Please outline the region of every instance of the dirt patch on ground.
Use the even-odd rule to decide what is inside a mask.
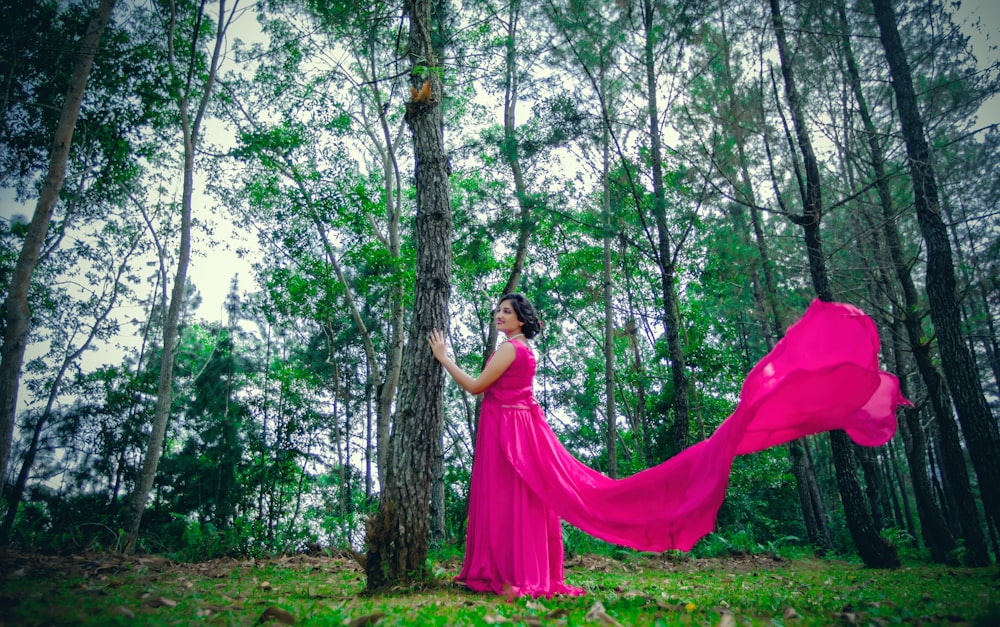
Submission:
[[[93,552],[70,555],[51,555],[3,550],[0,554],[0,572],[6,577],[23,577],[35,580],[53,577],[90,579],[129,572],[154,578],[163,573],[211,578],[230,577],[234,572],[255,570],[267,566],[278,567],[305,572],[339,573],[350,572],[363,574],[363,569],[349,553],[319,554],[305,554],[259,558],[224,558],[200,562],[177,562],[158,555],[136,555],[128,556],[111,552],[103,553]],[[620,559],[599,555],[576,555],[567,559],[565,567],[607,573],[632,571],[637,568],[652,569],[668,572],[685,572],[715,570],[737,573],[752,572],[776,568],[783,564],[781,558],[765,555],[736,555],[724,558],[695,559],[682,554],[666,553],[662,554],[636,554]],[[457,569],[461,566],[459,558],[452,558],[442,566]]]
[[[566,560],[566,567],[599,572],[628,572],[637,568],[650,569],[668,572],[681,572],[720,571],[735,573],[746,573],[779,568],[785,561],[778,556],[741,554],[718,558],[694,558],[684,554],[667,552],[662,554],[631,554],[621,559],[600,555],[576,555]]]
[[[268,565],[282,567],[304,572],[343,572],[348,571],[363,572],[359,564],[349,554],[279,556],[255,559],[224,558],[200,562],[177,562],[159,555],[125,555],[111,552],[103,553],[93,552],[70,555],[54,555],[9,551],[1,551],[0,556],[0,576],[35,579],[42,579],[51,577],[88,579],[115,575],[127,572],[146,575],[152,578],[167,572],[173,575],[186,575],[210,578],[228,577],[235,571],[249,571]]]
[[[89,553],[69,555],[49,555],[45,554],[4,551],[0,553],[0,570],[7,577],[26,577],[34,579],[56,576],[65,578],[80,577],[86,578],[118,574],[122,572],[140,569],[151,574],[158,574],[176,567],[175,563],[164,557],[152,555],[134,556],[127,556],[116,553]]]

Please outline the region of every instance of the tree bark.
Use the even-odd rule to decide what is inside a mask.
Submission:
[[[414,299],[414,316],[402,370],[398,409],[391,434],[386,476],[378,510],[367,524],[365,565],[368,592],[380,591],[398,582],[426,576],[426,560],[430,540],[429,515],[435,459],[439,456],[443,429],[443,369],[434,358],[426,339],[432,329],[448,329],[447,309],[450,293],[453,227],[449,195],[449,165],[444,149],[443,134],[441,66],[432,43],[432,0],[406,0],[403,11],[409,19],[409,55],[412,61],[413,99],[406,104],[406,119],[413,137],[415,162],[417,263]]]
[[[614,343],[615,332],[613,302],[612,260],[611,249],[614,236],[611,208],[611,194],[609,177],[610,165],[610,139],[608,129],[604,126],[602,138],[602,223],[604,231],[602,237],[603,250],[602,261],[603,304],[604,310],[603,348],[605,361],[605,394],[606,398],[605,425],[605,437],[607,456],[607,475],[613,478],[618,477],[617,432],[617,420],[614,373],[615,364]],[[605,90],[606,61],[602,56],[600,70],[600,81],[601,91]]]
[[[909,66],[897,27],[891,0],[872,0],[876,22],[888,63],[909,165],[918,223],[926,246],[926,286],[930,307],[930,315],[937,337],[942,366],[965,439],[967,449],[979,480],[984,508],[994,525],[1000,524],[1000,492],[994,488],[1000,484],[1000,431],[986,401],[972,355],[964,341],[952,254],[947,228],[941,216],[936,178],[913,85]]]
[[[504,142],[501,155],[510,167],[515,189],[515,197],[518,204],[518,220],[517,241],[513,262],[506,282],[497,298],[516,291],[522,275],[530,238],[535,226],[534,217],[535,200],[529,195],[519,154],[516,118],[519,94],[516,48],[521,5],[519,0],[510,2],[508,15],[505,57],[504,96],[503,110],[504,116]],[[483,369],[495,350],[498,337],[495,320],[491,315],[488,327],[488,335],[482,358]],[[477,396],[475,407],[476,422],[471,434],[474,448],[482,399]]]
[[[803,228],[811,276],[817,296],[823,301],[833,301],[833,296],[825,264],[820,229],[822,214],[821,182],[818,164],[808,133],[790,61],[779,0],[769,0],[785,88],[785,94],[792,117],[797,145],[802,157],[806,175],[803,197],[803,214],[794,220]],[[850,532],[863,562],[870,567],[898,567],[900,563],[894,548],[882,539],[865,504],[865,499],[856,472],[857,465],[852,443],[844,431],[834,431],[829,434],[835,466],[835,473]]]
[[[192,118],[190,107],[193,92],[189,81],[176,96],[183,139],[183,183],[181,201],[181,224],[177,266],[162,334],[162,350],[156,404],[149,438],[140,473],[129,501],[130,519],[124,553],[131,553],[135,548],[147,499],[152,489],[163,445],[173,397],[173,370],[176,352],[180,314],[183,307],[191,249],[192,211],[194,180],[195,154],[200,139],[201,125],[211,97],[219,64],[221,60],[228,21],[238,5],[238,1],[227,15],[226,0],[220,0],[215,40],[206,79],[198,98],[196,110]],[[174,44],[175,31],[171,28],[167,32],[169,51],[169,65],[172,70],[177,68]],[[200,11],[196,17],[193,50],[198,42],[197,29],[204,16]],[[194,64],[198,61],[193,54],[188,63]],[[174,15],[170,25],[175,26],[178,18]]]
[[[396,279],[391,288],[388,320],[389,338],[386,354],[385,374],[377,382],[376,435],[376,465],[380,479],[385,477],[389,444],[392,405],[398,389],[404,342],[404,287],[402,279]],[[387,234],[384,243],[392,260],[402,262],[402,252],[400,228],[401,209],[399,194],[401,189],[398,161],[396,155],[395,143],[389,124],[388,103],[383,103],[381,87],[376,79],[378,72],[376,62],[375,37],[368,38],[368,74],[366,78],[378,113],[378,120],[384,146],[379,146],[382,159]]]
[[[735,88],[727,89],[729,113],[728,120],[732,125],[731,130],[736,148],[740,175],[739,186],[734,181],[734,196],[749,209],[753,234],[753,242],[742,220],[737,221],[736,227],[747,246],[755,246],[758,258],[747,271],[752,273],[751,278],[758,315],[770,330],[769,349],[784,336],[785,325],[777,305],[777,288],[750,173],[743,130],[737,122],[739,107]],[[805,440],[795,440],[787,444],[800,502],[800,507],[810,543],[821,553],[832,550],[833,546],[826,520],[826,513],[819,494],[812,489],[816,484],[813,471],[804,450]],[[723,54],[725,77],[730,85],[735,85],[736,81],[732,71],[728,36],[726,28],[725,9],[720,6],[720,20],[725,46]]]
[[[649,124],[650,153],[654,199],[653,213],[657,232],[656,258],[660,269],[663,304],[663,317],[671,366],[671,374],[674,396],[674,420],[671,429],[671,445],[673,455],[687,448],[690,418],[689,380],[684,350],[679,329],[680,319],[675,284],[675,268],[666,216],[666,202],[662,166],[662,153],[656,84],[654,12],[651,0],[643,0],[644,60],[646,79],[647,112]]]
[[[79,45],[71,79],[53,139],[48,170],[18,259],[11,275],[11,283],[2,309],[5,325],[0,356],[0,483],[7,475],[7,467],[12,444],[20,374],[30,330],[31,313],[28,301],[28,291],[65,178],[70,147],[89,77],[102,35],[111,18],[117,0],[101,0]]]
[[[930,348],[922,328],[919,298],[910,271],[910,266],[904,255],[893,206],[883,151],[862,89],[861,78],[850,41],[846,11],[842,2],[837,4],[848,78],[864,125],[876,190],[882,212],[882,232],[903,300],[902,320],[920,376],[924,382],[935,418],[942,427],[942,435],[950,440],[944,449],[946,463],[953,472],[948,473],[955,479],[950,490],[956,497],[963,521],[963,529],[969,528],[965,543],[976,553],[989,557],[978,521],[979,518],[965,468],[964,456],[958,443],[954,421],[940,374],[931,359]],[[930,532],[924,540],[936,543],[929,547],[936,560],[943,559],[954,547],[954,540],[946,529],[938,528],[945,523],[934,500],[920,503],[920,499],[931,496],[928,491],[917,491],[918,510],[923,526],[930,526]],[[911,473],[922,474],[926,472],[923,467],[914,467],[914,463],[922,463],[923,455],[909,457]],[[923,450],[923,435],[922,431],[911,435],[920,444],[913,444]],[[909,421],[913,411],[908,409],[903,421]],[[915,491],[917,482],[927,481],[925,477],[915,479]],[[913,425],[919,429],[919,421],[914,418]]]

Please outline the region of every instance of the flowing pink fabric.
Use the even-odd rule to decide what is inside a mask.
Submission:
[[[900,395],[897,378],[878,367],[879,338],[874,323],[861,311],[851,305],[814,301],[801,320],[789,328],[784,339],[751,370],[743,385],[738,406],[711,436],[659,465],[616,481],[582,464],[563,447],[545,419],[531,392],[536,363],[530,348],[515,340],[516,360],[484,396],[472,477],[465,563],[457,580],[475,590],[514,596],[525,595],[584,594],[584,590],[564,584],[560,518],[602,540],[646,551],[687,550],[712,529],[725,494],[733,458],[819,432],[842,428],[858,445],[877,446],[889,441],[896,429],[895,408],[908,402]]]

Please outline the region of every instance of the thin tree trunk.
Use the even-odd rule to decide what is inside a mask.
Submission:
[[[943,563],[949,559],[956,543],[943,514],[934,497],[927,466],[926,438],[924,430],[920,423],[919,411],[913,407],[903,408],[903,419],[900,423],[900,432],[909,469],[921,532],[925,544],[931,552],[932,557],[936,562]],[[899,328],[908,313],[898,311],[898,307],[894,305],[891,331],[893,360],[896,372],[907,373]],[[907,377],[900,376],[900,392],[904,397],[909,398]],[[892,292],[887,277],[883,276],[882,280],[888,293]],[[879,264],[880,274],[885,275],[883,264]],[[912,518],[907,514],[908,521]]]
[[[385,477],[390,435],[392,406],[398,389],[404,342],[403,332],[404,320],[404,285],[401,279],[395,281],[390,290],[389,337],[384,378],[377,382],[376,439],[377,470],[380,480]],[[382,103],[382,93],[378,81],[374,80],[378,73],[375,63],[375,41],[373,36],[369,41],[369,67],[371,91],[379,116],[379,122],[384,143],[383,164],[384,191],[387,219],[387,237],[384,243],[392,260],[399,262],[402,258],[402,253],[400,228],[401,210],[400,194],[401,190],[399,169],[393,137],[389,125],[388,105]]]
[[[803,229],[812,280],[817,296],[823,301],[832,301],[833,297],[825,264],[820,231],[822,200],[819,168],[806,127],[789,57],[783,21],[778,0],[769,0],[785,88],[785,93],[794,126],[796,142],[802,157],[806,175],[805,189],[803,195],[803,215],[794,219]],[[880,535],[868,510],[856,472],[857,465],[852,443],[844,431],[834,431],[829,434],[834,460],[837,482],[851,535],[864,563],[870,567],[897,567],[900,563],[895,551]]]
[[[926,287],[929,299],[931,320],[935,328],[942,365],[963,432],[968,452],[978,477],[985,511],[995,526],[1000,522],[1000,491],[994,488],[1000,484],[1000,431],[986,401],[973,359],[964,341],[951,248],[947,228],[942,220],[936,179],[906,56],[897,28],[895,16],[890,0],[872,0],[876,20],[890,70],[912,181],[918,223],[926,246]]]
[[[736,227],[747,246],[755,245],[759,259],[749,269],[758,316],[765,321],[765,327],[770,327],[769,349],[784,336],[785,325],[777,305],[777,287],[750,174],[743,130],[736,122],[739,104],[736,97],[736,89],[728,89],[727,93],[733,137],[737,152],[740,174],[740,185],[734,184],[734,195],[749,209],[753,234],[752,244],[742,220],[737,220]],[[819,494],[813,495],[812,487],[817,483],[809,478],[814,469],[809,465],[804,449],[804,440],[795,440],[787,444],[800,502],[800,508],[810,542],[821,553],[832,550],[833,546],[828,530],[820,521],[826,519]],[[720,20],[725,46],[723,56],[725,76],[731,85],[736,83],[731,67],[724,8],[720,6]],[[820,506],[820,512],[816,507],[817,502]]]
[[[11,283],[2,309],[5,325],[0,353],[0,483],[7,475],[7,466],[12,444],[20,374],[30,329],[31,312],[28,303],[28,291],[64,181],[71,143],[89,77],[102,35],[111,18],[117,0],[101,0],[78,47],[73,71],[52,143],[48,170],[19,256],[11,275]]]
[[[340,378],[339,366],[335,358],[332,340],[333,336],[329,328],[325,331],[330,340],[327,361],[333,366],[333,405],[331,418],[334,426],[334,443],[337,456],[338,476],[338,493],[340,524],[344,526],[347,516],[347,502],[345,496],[345,467],[350,454],[341,449],[341,444],[342,439],[346,440],[349,427],[348,419],[345,418],[343,428],[338,421],[338,415],[341,405],[342,388]],[[341,542],[345,543],[342,537]]]
[[[674,418],[670,436],[673,455],[678,453],[688,445],[690,416],[689,381],[684,350],[681,340],[675,282],[675,267],[666,216],[666,204],[662,165],[662,154],[654,51],[655,45],[654,13],[652,0],[643,0],[644,54],[647,106],[647,117],[649,122],[650,152],[654,198],[653,212],[657,233],[656,259],[660,268],[664,323],[671,366],[674,400]]]
[[[259,489],[257,501],[257,516],[258,520],[266,523],[264,502],[268,484],[268,469],[267,458],[269,450],[268,443],[269,405],[272,340],[270,323],[265,320],[266,330],[264,369],[261,406],[261,427],[260,458],[258,467],[259,477]],[[269,525],[265,526],[269,531]],[[270,532],[267,536],[270,540]]]
[[[983,340],[985,355],[994,377],[994,386],[1000,386],[1000,363],[993,349],[996,345],[996,334],[982,275],[978,256],[973,254],[970,258],[964,254],[957,226],[957,222],[965,222],[968,231],[968,221],[957,220],[953,214],[952,206],[946,197],[942,199],[941,205],[944,210],[958,260],[958,267],[962,273],[963,280],[967,287],[967,296],[962,299],[962,310],[965,315],[964,322],[968,331],[968,342],[970,354],[975,364],[977,357],[975,341],[978,337]],[[988,335],[976,334],[970,318],[986,322]],[[976,292],[981,297],[981,301],[973,297]],[[981,383],[986,386],[985,375]]]
[[[807,470],[796,475],[796,479],[805,478],[806,486],[799,486],[801,505],[805,519],[813,518],[818,526],[817,533],[818,547],[821,552],[833,549],[833,542],[827,519],[827,513],[810,451],[809,438],[803,438],[788,444],[795,464],[794,456],[800,446],[804,454],[805,466]],[[776,337],[781,338],[784,334],[784,323],[778,307],[771,268],[766,251],[766,247],[762,246],[764,239],[759,213],[755,206],[750,208],[756,237],[764,261],[762,265],[769,286],[767,291]],[[780,207],[784,208],[781,191],[776,178],[773,159],[766,132],[763,138],[776,199]],[[805,189],[801,179],[798,163],[799,159],[782,113],[779,109],[792,157],[793,169],[799,182],[801,195],[805,197]],[[775,99],[779,99],[772,71],[771,81]],[[761,90],[762,113],[763,115],[763,90]]]
[[[378,510],[367,524],[365,567],[369,592],[383,590],[398,582],[426,575],[426,560],[430,540],[429,515],[435,459],[440,455],[443,426],[443,369],[433,356],[426,338],[433,329],[447,329],[451,274],[452,217],[449,196],[449,165],[443,142],[441,66],[432,43],[432,2],[428,0],[405,0],[404,11],[410,25],[408,53],[412,62],[413,99],[406,106],[406,119],[413,135],[417,209],[416,224],[417,258],[413,321],[401,374],[399,405],[391,435],[386,477]]]
[[[372,496],[373,486],[373,475],[372,471],[374,432],[373,427],[373,400],[372,396],[373,388],[370,377],[370,371],[366,371],[365,398],[366,415],[365,432],[365,503],[368,504]]]
[[[505,55],[504,96],[504,141],[501,155],[511,168],[519,214],[517,243],[515,248],[514,259],[506,282],[497,298],[517,291],[527,256],[528,245],[535,226],[533,215],[535,201],[528,193],[520,158],[516,128],[516,112],[518,104],[518,89],[516,48],[521,5],[519,0],[513,0],[509,6]],[[488,331],[480,366],[484,368],[495,350],[498,335],[495,319],[491,314],[488,325]],[[470,438],[474,450],[477,439],[478,423],[481,411],[482,397],[476,397],[471,421]]]
[[[902,462],[900,462],[895,445],[890,448],[890,458],[889,462],[892,475],[899,492],[898,497],[902,507],[900,527],[905,529],[914,539],[915,546],[919,535],[918,526],[915,522],[913,515],[913,509],[906,480],[903,473]]]
[[[979,332],[974,336],[970,334],[975,330],[970,325],[969,347],[970,353],[975,360],[975,339],[981,339],[986,359],[993,377],[993,398],[1000,389],[1000,349],[994,317],[990,305],[990,296],[988,288],[988,280],[984,276],[980,257],[974,253],[969,256],[964,255],[958,232],[957,222],[964,222],[969,248],[976,251],[968,220],[955,220],[950,204],[947,199],[942,204],[946,213],[959,259],[958,267],[963,269],[963,276],[969,287],[963,302],[970,310],[970,316],[985,326],[985,330]],[[982,382],[983,388],[990,388],[984,375]],[[959,195],[959,202],[964,204],[964,199]],[[963,215],[969,214],[963,207]],[[1000,556],[1000,551],[993,552]],[[993,407],[997,406],[995,401]]]
[[[881,530],[886,528],[884,504],[884,483],[878,469],[874,454],[871,450],[860,449],[856,451],[865,480],[864,485],[868,506],[875,528]]]
[[[108,300],[101,309],[95,312],[96,316],[87,336],[80,346],[66,355],[50,385],[46,406],[34,427],[31,440],[16,481],[7,498],[8,509],[0,530],[0,546],[6,546],[21,499],[40,444],[41,434],[51,414],[57,398],[61,390],[61,384],[71,366],[87,351],[118,301],[118,294],[123,275],[128,268],[132,253],[139,242],[137,237],[128,251],[119,262],[117,271],[114,277],[111,293],[107,294]]]
[[[498,298],[517,290],[526,260],[529,241],[534,229],[534,214],[535,200],[529,195],[520,158],[517,132],[516,113],[519,102],[519,87],[516,49],[521,6],[520,0],[513,0],[509,5],[506,39],[503,112],[504,116],[504,142],[502,148],[502,156],[511,169],[518,209],[517,241],[512,265],[505,283]],[[494,351],[498,337],[495,320],[491,315],[482,361],[483,368]],[[475,411],[477,429],[482,399],[477,397]],[[471,435],[475,447],[475,429]]]
[[[226,0],[220,0],[215,41],[206,80],[197,103],[198,108],[192,118],[190,110],[192,93],[190,82],[176,95],[184,143],[183,184],[181,200],[181,230],[176,271],[162,337],[162,351],[156,405],[150,434],[140,473],[129,503],[130,519],[124,553],[131,553],[135,548],[146,503],[154,482],[162,450],[173,397],[173,372],[180,315],[183,306],[191,248],[192,213],[195,151],[200,140],[201,124],[211,96],[222,55],[227,25],[238,5],[238,0],[227,15]],[[169,51],[169,68],[178,69],[174,46],[174,39],[178,16],[171,14],[171,26],[167,32]],[[195,24],[195,34],[205,14],[199,11]],[[188,63],[194,64],[197,60],[192,56]]]
[[[602,261],[604,322],[603,345],[605,361],[606,429],[605,435],[607,454],[607,475],[615,479],[618,475],[617,442],[618,437],[614,374],[615,363],[614,346],[614,320],[611,246],[614,235],[611,210],[611,194],[609,177],[610,163],[610,139],[606,125],[603,129],[602,146],[602,192],[603,256]],[[606,88],[605,74],[606,69],[603,57],[600,69],[600,83],[602,91]]]
[[[631,426],[636,441],[635,450],[643,468],[650,466],[650,455],[647,435],[646,389],[645,373],[639,348],[638,337],[639,330],[635,319],[635,315],[631,308],[631,297],[630,300],[630,312],[625,328],[632,352],[632,368],[635,378],[635,387],[634,392],[636,396],[634,416]],[[622,249],[624,256],[624,245]]]

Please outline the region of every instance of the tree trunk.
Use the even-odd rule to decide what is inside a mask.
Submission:
[[[808,472],[797,474],[795,480],[804,479],[806,486],[799,486],[800,497],[804,519],[814,518],[816,523],[820,550],[825,551],[833,548],[826,512],[826,508],[816,476],[815,466],[812,461],[808,438],[803,438],[789,445],[793,449],[801,446]],[[753,206],[751,214],[758,246],[761,250],[765,277],[772,276],[771,265],[767,259],[766,248],[761,245],[764,241],[759,211]],[[770,286],[767,291],[769,298],[769,306],[772,313],[772,323],[775,329],[775,336],[781,338],[784,334],[784,324],[777,304],[776,291]],[[799,158],[783,115],[779,109],[791,155],[792,166],[798,180],[802,197],[805,198],[805,190],[801,180],[798,163]],[[774,164],[766,132],[763,139],[778,205],[784,207],[779,186],[774,175]],[[775,100],[779,98],[772,70],[771,79]],[[773,277],[768,285],[774,286]],[[762,107],[762,116],[765,114]]]
[[[926,247],[926,285],[930,306],[930,316],[936,332],[942,365],[963,432],[970,458],[978,476],[984,508],[994,525],[1000,524],[1000,492],[994,488],[1000,484],[1000,431],[986,401],[972,356],[964,341],[951,248],[947,229],[941,216],[936,179],[908,64],[896,25],[895,15],[890,0],[872,0],[881,40],[889,67],[912,180],[917,219]]]
[[[377,469],[380,480],[385,477],[389,443],[392,405],[398,388],[404,341],[404,283],[398,278],[391,287],[388,322],[389,334],[384,375],[377,383],[377,403],[375,429]],[[370,37],[369,42],[368,66],[369,74],[367,81],[377,110],[384,148],[380,147],[383,171],[387,237],[384,243],[392,260],[398,262],[402,260],[400,227],[401,209],[399,196],[400,192],[400,178],[394,140],[389,124],[388,103],[382,103],[382,90],[377,80],[378,70],[376,64],[375,37]]]
[[[91,70],[103,32],[110,21],[117,0],[101,0],[78,47],[73,72],[53,139],[48,170],[19,256],[12,273],[8,294],[3,304],[4,328],[3,343],[0,349],[0,483],[7,475],[7,466],[12,444],[20,374],[30,329],[31,313],[28,303],[28,291],[65,178],[67,164],[75,127]]]
[[[736,122],[739,105],[735,88],[727,90],[729,113],[728,120],[732,125],[731,130],[736,148],[740,175],[739,186],[734,181],[734,197],[748,207],[753,231],[753,242],[747,232],[742,220],[737,221],[736,227],[747,246],[755,246],[758,258],[747,271],[752,273],[751,278],[758,315],[770,329],[768,349],[783,337],[785,326],[777,304],[777,289],[767,244],[761,222],[748,162],[743,129]],[[805,440],[795,440],[787,444],[800,502],[800,508],[810,542],[820,553],[833,550],[832,539],[825,524],[826,513],[818,493],[814,495],[812,487],[816,485],[804,448]],[[729,42],[726,28],[725,9],[720,6],[720,21],[725,44],[723,59],[726,80],[734,86],[736,82],[731,68]]]
[[[886,499],[884,482],[873,451],[869,449],[860,449],[856,451],[856,456],[860,463],[865,482],[864,481],[865,492],[874,527],[879,530],[887,528],[886,520],[887,512],[885,506]]]
[[[618,438],[614,374],[615,363],[614,346],[614,325],[612,263],[611,247],[614,236],[611,209],[611,194],[609,177],[610,163],[610,139],[608,129],[604,125],[602,140],[602,195],[603,253],[602,262],[604,325],[605,388],[606,402],[605,419],[606,417],[605,435],[607,455],[607,475],[615,479],[618,475],[617,442]],[[602,91],[606,88],[605,73],[605,59],[601,58],[600,83]]]
[[[365,501],[366,507],[370,501],[373,491],[373,479],[372,464],[374,456],[373,444],[375,439],[375,432],[373,426],[373,385],[369,376],[370,371],[366,371],[365,400],[365,446],[364,450],[365,466]]]
[[[629,316],[625,324],[625,329],[632,353],[632,369],[635,380],[634,392],[636,396],[634,418],[631,423],[632,430],[635,441],[635,456],[641,463],[644,468],[650,466],[650,456],[647,431],[646,396],[646,378],[641,355],[639,349],[638,337],[639,329],[630,305]]]
[[[448,329],[447,311],[451,278],[451,244],[453,231],[449,192],[449,163],[444,151],[443,134],[441,67],[432,44],[432,0],[405,0],[404,11],[410,22],[409,53],[412,63],[413,99],[406,104],[406,119],[413,137],[415,157],[417,266],[414,299],[414,316],[402,370],[398,409],[390,442],[387,470],[378,511],[367,523],[365,566],[368,592],[383,590],[398,582],[426,575],[426,560],[430,540],[429,515],[435,459],[439,456],[443,429],[443,369],[433,356],[426,338],[432,329]]]
[[[927,470],[927,448],[925,435],[919,419],[919,409],[907,407],[902,409],[903,419],[899,425],[910,472],[910,477],[922,536],[934,562],[945,563],[950,559],[949,555],[956,547],[956,542],[948,527],[944,517],[934,498],[932,485]],[[894,360],[898,371],[902,371],[901,364],[903,357],[899,340],[894,340],[893,345]],[[906,378],[900,377],[900,392],[905,396],[907,392]]]
[[[656,259],[660,268],[664,323],[670,360],[674,397],[674,420],[671,429],[671,451],[674,455],[687,447],[690,417],[689,381],[684,350],[681,340],[679,325],[679,310],[675,287],[675,268],[666,216],[666,203],[663,176],[654,49],[655,45],[654,12],[651,0],[643,0],[644,46],[644,61],[646,76],[647,101],[654,200],[653,210],[657,233]]]
[[[162,351],[156,403],[151,430],[140,473],[129,502],[130,520],[124,552],[131,553],[135,548],[147,499],[152,488],[161,454],[172,402],[173,370],[180,315],[184,302],[188,266],[190,261],[195,155],[200,138],[201,124],[211,96],[222,53],[228,19],[225,0],[220,0],[216,36],[205,83],[198,97],[198,108],[192,118],[190,109],[191,99],[194,94],[189,83],[176,95],[184,144],[183,185],[181,200],[181,227],[176,270],[162,336]],[[169,66],[173,69],[178,69],[174,46],[175,33],[172,29],[167,32],[170,53]],[[204,17],[200,12],[195,21],[196,27]],[[198,61],[193,54],[188,63],[194,64]],[[199,43],[196,31],[192,48]],[[172,25],[177,23],[177,16],[173,16]]]
[[[509,164],[514,184],[519,216],[517,241],[513,262],[506,282],[497,298],[517,291],[527,256],[528,244],[535,225],[533,214],[536,201],[529,195],[519,154],[516,120],[519,84],[518,80],[516,48],[521,5],[519,0],[515,0],[509,3],[505,57],[504,92],[504,140],[501,157]],[[491,314],[488,326],[488,333],[482,357],[481,367],[484,368],[495,350],[498,337],[495,319]],[[471,423],[470,436],[474,449],[477,438],[478,422],[481,410],[482,396],[476,396],[473,419]]]
[[[806,173],[806,182],[803,197],[803,215],[795,220],[803,229],[812,280],[817,296],[824,301],[833,301],[822,248],[820,225],[822,214],[822,200],[819,168],[810,140],[795,83],[793,70],[789,59],[783,21],[778,0],[769,0],[778,47],[786,97],[793,122],[798,149],[801,153]],[[865,500],[856,472],[857,465],[852,443],[843,431],[834,431],[829,434],[834,459],[837,482],[851,535],[863,561],[868,567],[898,567],[900,563],[894,548],[882,539],[865,504]]]
[[[903,300],[902,320],[920,374],[925,384],[932,409],[939,425],[943,425],[941,434],[950,440],[945,449],[946,462],[951,469],[955,480],[950,491],[956,496],[963,521],[962,527],[969,530],[965,541],[974,553],[987,556],[985,541],[979,528],[978,516],[965,468],[964,458],[957,440],[957,432],[939,372],[931,360],[930,348],[922,328],[919,299],[910,271],[910,265],[903,255],[900,237],[896,223],[888,177],[886,173],[884,153],[862,89],[861,78],[850,41],[846,11],[842,1],[837,6],[848,77],[865,129],[875,186],[882,212],[882,232]],[[918,494],[918,513],[922,510],[921,521],[934,529],[929,538],[942,546],[929,546],[936,557],[943,557],[954,548],[954,542],[946,528],[943,533],[936,526],[944,521],[933,500],[920,504]],[[913,461],[922,460],[922,455],[915,460],[908,455],[912,472],[924,473],[924,468],[914,468]],[[919,438],[923,449],[923,433],[910,435]],[[919,421],[914,418],[914,423],[919,429]],[[904,421],[909,420],[908,415],[904,413]]]
[[[506,282],[497,298],[517,291],[527,255],[528,244],[534,228],[533,212],[536,201],[529,195],[519,154],[516,118],[519,90],[516,49],[520,12],[520,0],[515,0],[510,3],[507,23],[504,84],[504,142],[502,148],[502,156],[511,169],[518,209],[518,220],[517,241],[513,262]],[[495,320],[491,315],[488,334],[482,360],[483,368],[496,348],[497,334]],[[477,421],[480,412],[482,399],[477,396],[475,412]],[[476,439],[474,431],[472,435],[473,447]]]

